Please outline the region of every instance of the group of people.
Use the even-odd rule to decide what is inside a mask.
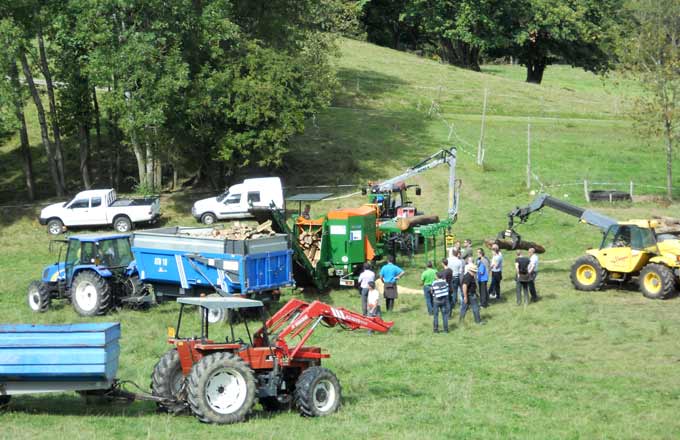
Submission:
[[[434,263],[429,260],[421,276],[426,307],[429,315],[433,316],[433,332],[439,333],[439,316],[442,318],[443,332],[449,332],[449,320],[452,316],[457,304],[460,303],[459,322],[463,322],[468,310],[472,310],[475,323],[482,324],[480,309],[489,307],[489,299],[498,301],[502,299],[501,286],[504,258],[497,244],[493,245],[490,261],[482,248],[473,249],[471,240],[465,239],[463,245],[457,241],[449,251],[449,257],[441,260],[439,271],[435,267]],[[380,293],[375,283],[378,279],[384,284],[383,293],[387,312],[393,310],[397,292],[397,282],[405,273],[390,256],[387,263],[380,270],[378,274],[373,271],[370,263],[365,263],[358,280],[361,295],[362,313],[366,316],[381,316]],[[538,301],[535,284],[539,266],[538,257],[534,248],[529,248],[527,257],[518,249],[515,261],[515,276],[517,305]]]
[[[488,308],[490,299],[502,300],[501,283],[503,276],[503,256],[497,244],[492,245],[492,255],[489,261],[483,248],[473,250],[471,240],[466,239],[462,247],[459,241],[449,251],[449,258],[442,259],[440,272],[435,270],[433,262],[429,261],[426,268],[421,275],[421,279],[426,306],[429,314],[433,316],[433,332],[439,332],[439,315],[442,316],[444,332],[448,332],[448,323],[458,302],[460,303],[459,323],[464,320],[468,310],[471,308],[476,324],[484,324],[481,318],[480,308]],[[532,302],[538,300],[535,285],[535,280],[538,273],[538,256],[532,247],[525,258],[519,250],[515,262],[515,274],[517,305],[528,304],[530,294]]]

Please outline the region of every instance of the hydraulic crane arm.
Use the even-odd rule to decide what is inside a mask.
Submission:
[[[456,181],[456,158],[457,150],[454,146],[447,150],[443,149],[433,154],[414,166],[409,168],[402,174],[378,183],[372,185],[371,188],[373,192],[391,191],[394,185],[418,174],[443,164],[449,164],[449,176],[448,217],[454,220],[457,214],[459,197],[458,190],[459,182]]]
[[[531,214],[545,207],[549,207],[578,218],[581,222],[589,224],[598,228],[603,232],[607,231],[609,227],[618,223],[617,221],[595,211],[584,209],[553,197],[547,194],[540,194],[528,205],[524,207],[518,207],[508,213],[508,229],[512,230],[515,223],[515,218],[519,218],[519,223],[525,223]]]
[[[327,326],[331,327],[340,326],[348,330],[366,329],[381,332],[386,332],[393,326],[394,322],[387,322],[378,317],[367,317],[344,308],[331,306],[319,301],[309,303],[295,299],[290,301],[264,324],[269,335],[275,335],[276,345],[287,353],[289,357],[293,358],[311,335],[318,324],[322,322]],[[294,348],[289,346],[287,339],[302,335],[300,340]],[[255,335],[256,339],[262,336],[264,329],[260,329]]]

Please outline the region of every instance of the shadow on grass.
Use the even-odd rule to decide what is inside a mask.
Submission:
[[[114,401],[86,399],[74,393],[70,395],[49,395],[51,394],[13,396],[6,412],[21,412],[33,415],[58,415],[114,417],[136,417],[152,415],[156,412],[154,404],[149,402],[134,402]]]

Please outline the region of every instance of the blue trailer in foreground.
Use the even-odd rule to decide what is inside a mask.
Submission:
[[[63,259],[45,268],[41,280],[30,283],[28,290],[28,305],[34,312],[43,312],[49,309],[52,299],[68,299],[80,316],[104,315],[111,309],[125,304],[135,306],[149,304],[179,297],[214,293],[226,296],[236,294],[268,302],[279,300],[280,288],[293,285],[292,268],[292,252],[289,238],[285,233],[240,240],[225,239],[214,233],[216,228],[195,228],[169,227],[135,232],[131,234],[93,234],[74,235],[60,242],[67,244]]]
[[[0,325],[0,406],[9,402],[10,396],[31,393],[108,390],[112,388],[117,370],[120,350],[119,343],[121,332],[120,323],[81,323],[62,325]]]

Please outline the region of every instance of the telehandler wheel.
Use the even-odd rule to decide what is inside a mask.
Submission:
[[[245,420],[255,404],[256,394],[256,385],[253,372],[241,358],[231,353],[219,352],[204,357],[194,365],[188,379],[188,402],[192,412],[200,421],[208,423],[227,424],[239,422]]]
[[[51,303],[51,295],[48,287],[42,281],[33,281],[28,285],[27,296],[27,301],[30,308],[33,312],[40,313],[46,312],[49,308]]]
[[[602,267],[596,258],[590,255],[584,255],[577,259],[572,266],[570,276],[571,281],[573,285],[577,290],[586,291],[593,291],[598,290],[602,287],[607,276],[607,272]]]
[[[11,395],[6,395],[2,394],[4,395],[0,395],[0,410],[3,410],[9,403],[11,399]]]
[[[297,382],[295,392],[295,404],[302,416],[311,417],[325,416],[337,411],[341,404],[341,386],[337,378],[334,373],[326,368],[315,366],[307,369],[301,374]]]
[[[661,264],[651,263],[643,268],[639,276],[639,286],[640,290],[645,297],[652,299],[661,299],[671,294],[675,287],[675,278],[671,269]]]
[[[73,281],[71,288],[71,301],[76,312],[82,316],[93,316],[106,314],[112,304],[111,288],[108,282],[96,273],[88,270],[79,273]]]
[[[177,414],[186,409],[186,400],[185,377],[181,367],[179,355],[176,349],[171,349],[164,354],[155,366],[151,377],[152,381],[151,386],[153,396],[162,397],[171,400],[177,401],[171,404],[157,403],[159,410],[173,414]]]

